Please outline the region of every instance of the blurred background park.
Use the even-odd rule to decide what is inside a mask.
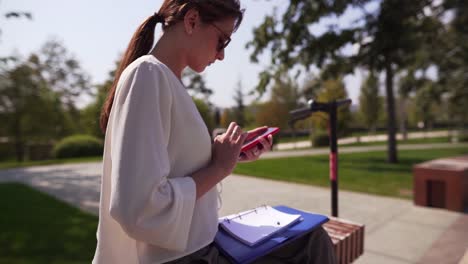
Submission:
[[[184,74],[183,80],[210,132],[224,128],[233,120],[248,130],[263,125],[280,127],[281,131],[275,138],[275,151],[319,150],[328,148],[328,114],[318,113],[291,126],[289,111],[305,106],[309,98],[325,102],[351,97],[352,106],[340,108],[338,115],[339,150],[360,147],[360,151],[340,155],[340,189],[408,200],[413,199],[412,169],[415,164],[434,159],[468,154],[468,69],[468,2],[461,0],[319,0],[277,1],[258,0],[240,2],[246,10],[244,21],[225,52],[225,60],[216,63],[200,75],[188,69]],[[55,1],[2,0],[0,4],[0,169],[6,170],[31,166],[70,163],[97,162],[101,160],[104,136],[99,127],[99,114],[122,53],[138,25],[160,7],[162,1]],[[86,263],[94,254],[96,218],[17,183],[0,184],[0,210],[14,213],[0,216],[0,263]],[[240,164],[234,173],[289,182],[328,187],[328,155],[320,155],[263,159],[251,164]],[[32,247],[30,237],[45,237]],[[32,222],[26,215],[42,215]],[[66,221],[58,222],[65,215],[74,215]],[[14,204],[27,206],[20,211]],[[54,226],[46,225],[51,221],[57,221]],[[155,38],[162,33],[159,26]]]

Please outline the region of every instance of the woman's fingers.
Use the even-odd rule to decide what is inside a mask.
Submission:
[[[263,152],[271,150],[272,142],[272,137],[270,134],[268,137],[264,137],[260,138],[259,143],[261,144],[257,147]]]
[[[236,125],[234,128],[233,132],[231,136],[231,140],[232,139],[235,141],[237,141],[241,135],[242,133],[242,128],[241,130],[240,126]]]
[[[259,127],[249,131],[251,133],[262,133],[269,128],[267,127],[269,126],[261,126],[263,127]]]
[[[269,128],[266,126],[262,126],[264,127],[259,127],[249,131],[248,132],[249,135],[247,139],[253,138],[264,132],[264,131]]]
[[[235,122],[231,122],[226,132],[225,132],[228,137],[229,135],[229,138],[232,134],[234,130],[237,125]]]
[[[263,137],[259,139],[259,144],[255,147],[247,151],[241,153],[238,159],[239,162],[249,162],[257,160],[264,152],[268,152],[272,149],[273,137],[272,135],[268,135],[267,137]]]
[[[238,144],[241,146],[239,147],[240,149],[242,145],[244,141],[245,141],[249,134],[248,132],[243,132],[243,134],[242,132],[238,138],[237,137],[236,144]]]

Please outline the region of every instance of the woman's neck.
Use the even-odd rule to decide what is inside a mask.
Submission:
[[[179,47],[181,42],[176,39],[176,34],[170,34],[164,33],[158,41],[153,49],[150,54],[156,57],[160,61],[166,65],[180,80],[181,78],[182,72],[186,66],[185,60],[183,58],[183,47]]]

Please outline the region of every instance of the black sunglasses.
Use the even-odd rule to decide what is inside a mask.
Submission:
[[[232,39],[217,26],[213,23],[209,24],[211,25],[219,31],[223,37],[224,38],[218,38],[217,51],[220,52],[227,47],[231,40]]]

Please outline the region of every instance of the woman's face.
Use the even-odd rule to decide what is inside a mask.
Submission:
[[[202,72],[205,68],[213,63],[217,60],[223,60],[224,56],[224,49],[230,41],[230,37],[233,31],[235,22],[234,17],[221,20],[212,22],[213,23],[200,23],[198,30],[194,32],[193,40],[188,58],[188,66],[196,72]]]

